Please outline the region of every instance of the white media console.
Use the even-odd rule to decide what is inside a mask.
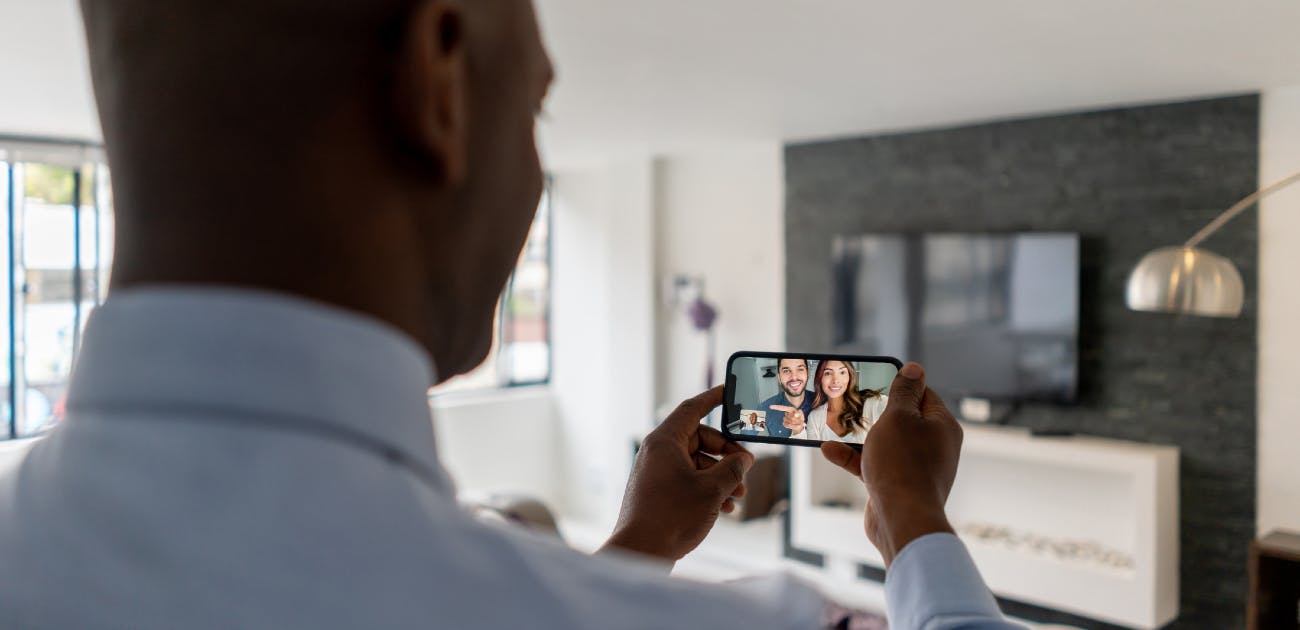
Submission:
[[[1134,628],[1157,628],[1177,617],[1179,585],[1178,448],[1087,437],[1033,437],[1021,429],[966,425],[961,466],[948,506],[950,519],[969,549],[991,589],[999,596]],[[815,449],[794,448],[791,463],[791,544],[796,548],[824,554],[836,562],[852,561],[879,567],[884,565],[876,550],[861,535],[866,494],[860,483],[824,461]]]

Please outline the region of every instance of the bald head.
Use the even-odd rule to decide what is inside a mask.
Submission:
[[[444,370],[464,370],[478,362],[490,343],[492,308],[527,232],[542,182],[533,139],[534,117],[552,74],[527,0],[82,0],[92,72],[117,199],[118,245],[113,287],[162,282],[242,285],[291,292],[380,316],[413,334],[433,352]]]
[[[221,2],[198,0],[81,0],[97,97],[109,147],[132,161],[146,161],[163,152],[192,150],[197,142],[206,150],[222,151],[228,147],[282,155],[299,148],[326,118],[343,106],[368,108],[379,118],[387,115],[398,59],[410,34],[408,21],[423,3],[419,0],[228,0]],[[473,61],[503,52],[519,54],[517,30],[529,28],[521,18],[532,14],[526,0],[438,1],[449,9],[439,27],[450,45],[475,45]],[[491,59],[484,59],[487,73],[493,71]]]
[[[351,93],[385,80],[386,59],[398,44],[401,17],[415,4],[412,0],[323,1],[275,0],[230,0],[226,2],[129,0],[83,0],[82,5],[91,56],[91,67],[108,142],[125,150],[139,143],[166,147],[183,141],[221,139],[224,143],[259,136],[259,144],[279,146],[299,140],[299,134]],[[153,128],[155,133],[133,133],[138,128]]]

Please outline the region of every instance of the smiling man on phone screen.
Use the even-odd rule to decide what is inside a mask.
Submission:
[[[776,378],[779,386],[778,393],[760,403],[759,409],[766,412],[767,424],[767,432],[771,437],[787,438],[804,430],[807,415],[812,411],[814,399],[809,390],[810,365],[807,359],[782,358],[778,361]]]

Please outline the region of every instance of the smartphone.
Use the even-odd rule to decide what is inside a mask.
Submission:
[[[727,438],[738,441],[817,446],[824,441],[837,441],[860,445],[885,409],[891,385],[903,363],[894,357],[741,351],[731,355],[727,364],[724,392],[723,431]]]

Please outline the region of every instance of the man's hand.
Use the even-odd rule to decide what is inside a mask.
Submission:
[[[773,405],[769,408],[773,410],[784,412],[782,425],[791,430],[792,434],[797,434],[805,430],[806,424],[806,420],[805,415],[801,409],[795,407],[784,405]]]
[[[891,386],[887,408],[868,434],[861,454],[843,443],[827,442],[821,445],[822,454],[829,460],[864,480],[869,496],[865,527],[868,538],[880,551],[887,566],[909,542],[930,533],[954,531],[945,516],[944,507],[956,475],[963,431],[936,393],[926,387],[924,371],[920,365],[910,363],[901,370]]]
[[[737,443],[727,441],[718,430],[700,424],[700,420],[722,402],[723,388],[718,386],[683,403],[644,439],[630,475],[617,525],[605,548],[620,548],[676,562],[699,545],[715,523],[720,512],[730,512],[736,508],[732,499],[744,496],[743,476],[753,464],[753,456]]]

